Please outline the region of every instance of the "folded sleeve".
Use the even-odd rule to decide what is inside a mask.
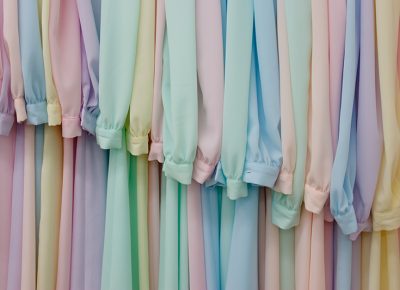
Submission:
[[[360,54],[359,73],[358,96],[357,131],[357,152],[356,177],[354,191],[354,205],[358,226],[357,232],[350,237],[355,240],[363,230],[371,229],[371,224],[369,218],[378,178],[381,160],[383,140],[382,129],[382,119],[380,109],[380,96],[377,92],[376,83],[376,71],[375,57],[376,53],[375,46],[375,25],[374,4],[373,0],[361,1],[361,7]]]
[[[222,118],[223,104],[224,82],[224,70],[222,28],[221,9],[219,1],[211,0],[196,0],[196,27],[197,49],[197,70],[199,87],[198,124],[198,141],[196,158],[194,162],[193,179],[200,183],[204,183],[214,170],[220,156],[222,136]]]
[[[151,141],[149,155],[149,161],[157,160],[160,164],[164,161],[163,148],[163,134],[162,130],[163,124],[163,109],[161,92],[162,92],[163,63],[164,34],[165,32],[165,4],[164,0],[157,0],[156,9],[156,21],[155,44],[155,56],[154,79],[152,110],[151,137]]]
[[[251,58],[253,31],[253,1],[231,0],[227,8],[225,72],[224,103],[223,110],[223,127],[221,157],[222,170],[226,178],[227,192],[229,199],[237,199],[241,197],[247,196],[247,186],[243,179],[243,174],[246,151],[249,95]]]
[[[100,0],[93,1],[77,0],[77,6],[79,15],[81,32],[81,43],[82,91],[81,125],[83,129],[92,134],[95,135],[96,122],[99,112],[98,104],[99,90],[99,45],[100,23]]]
[[[155,14],[155,0],[147,0],[142,2],[141,6],[138,37],[137,44],[137,51],[135,65],[135,72],[133,84],[133,90],[131,98],[130,111],[130,119],[127,140],[127,148],[131,154],[136,155],[148,154],[148,137],[151,127],[152,105],[153,90],[154,70],[154,44]]]
[[[333,158],[330,121],[329,94],[329,52],[328,19],[328,0],[312,0],[312,46],[311,73],[311,98],[309,104],[309,113],[308,126],[309,130],[308,143],[308,170],[306,176],[306,180],[304,196],[305,208],[313,213],[319,214],[323,208],[329,194],[330,181]]]
[[[355,95],[355,89],[357,77],[359,50],[360,14],[359,0],[347,1],[345,52],[340,112],[340,116],[338,142],[332,170],[330,197],[330,202],[331,212],[344,234],[351,234],[357,230],[357,226],[353,202],[353,189],[355,180],[356,156],[355,146],[356,140],[356,133],[355,124],[356,120]]]
[[[6,51],[9,57],[11,77],[11,94],[13,98],[15,110],[17,118],[17,122],[24,122],[27,118],[24,95],[24,86],[22,74],[22,70],[20,54],[19,28],[18,19],[18,1],[12,0],[3,0],[3,32]]]
[[[285,5],[285,1],[278,1],[277,6],[277,34],[278,40],[279,62],[280,92],[281,135],[282,149],[282,165],[274,186],[275,191],[285,194],[293,194],[293,178],[296,162],[296,133],[294,125],[293,98],[292,100],[290,68],[288,45],[288,37],[286,21]]]
[[[372,216],[373,218],[373,229],[377,231],[384,230],[392,230],[397,229],[400,225],[400,133],[400,110],[399,106],[400,90],[399,78],[395,76],[397,71],[396,64],[397,53],[396,48],[398,44],[400,13],[400,3],[395,0],[388,1],[375,1],[376,13],[376,25],[379,78],[382,112],[383,136],[384,143],[380,174],[373,204]]]
[[[302,201],[303,201],[307,148],[307,123],[310,77],[311,43],[312,34],[311,19],[311,0],[285,0],[285,7],[288,37],[289,57],[294,115],[294,120],[296,136],[296,166],[293,179],[293,194],[287,195],[277,192],[273,192],[273,202],[272,217],[273,223],[283,229],[287,229],[297,225],[299,221]]]
[[[54,25],[50,23],[54,20],[50,18],[50,0],[42,0],[42,17],[41,21],[42,29],[42,40],[43,58],[45,74],[46,99],[47,103],[48,124],[51,126],[61,125],[61,107],[60,102],[55,86],[53,75],[51,58],[49,37],[50,31],[50,26]]]
[[[191,184],[193,165],[196,151],[198,132],[198,113],[196,61],[195,6],[195,0],[166,0],[165,4],[167,40],[165,46],[164,53],[168,55],[168,68],[165,62],[163,66],[164,70],[169,70],[169,78],[168,85],[163,87],[163,95],[162,97],[164,109],[163,131],[164,135],[164,145],[163,149],[165,158],[163,166],[163,170],[166,176],[174,179],[183,184]]]
[[[38,5],[37,1],[32,1],[20,0],[18,9],[19,15],[19,24],[20,50],[23,80],[27,115],[27,119],[30,124],[37,125],[47,123],[47,107],[45,85],[44,67],[42,49],[40,29]]]
[[[96,133],[97,141],[102,149],[121,148],[123,129],[128,114],[129,106],[131,100],[135,66],[137,37],[139,22],[140,0],[126,1],[103,0],[101,11],[100,50],[100,57],[99,72],[100,76],[99,91],[99,104],[100,112],[96,126]]]
[[[256,100],[256,107],[258,117],[259,127],[258,138],[254,140],[257,145],[252,155],[246,158],[243,178],[245,182],[273,188],[279,173],[282,161],[282,154],[280,132],[280,110],[279,77],[276,24],[276,15],[275,6],[273,1],[266,1],[254,0],[254,6],[255,38],[253,42],[255,47],[253,50],[255,62]],[[250,122],[248,125],[248,131],[252,130]],[[253,111],[249,111],[249,115],[253,115]]]

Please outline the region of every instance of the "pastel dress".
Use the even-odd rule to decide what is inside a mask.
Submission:
[[[151,127],[151,118],[153,91],[154,69],[154,43],[155,21],[155,0],[151,1],[143,1],[140,8],[139,27],[137,39],[137,51],[135,65],[135,69],[129,116],[129,127],[127,130],[127,148],[130,153],[131,164],[135,162],[136,170],[131,171],[136,173],[136,184],[130,188],[130,193],[135,196],[135,202],[131,205],[137,209],[131,208],[131,222],[136,223],[137,238],[138,266],[138,286],[133,288],[149,289],[149,267],[148,244],[148,228],[147,217],[148,201],[147,197],[148,191],[148,163],[147,159],[149,134]]]
[[[125,124],[131,99],[136,55],[136,49],[139,20],[140,1],[135,1],[114,3],[113,1],[103,0],[101,10],[100,41],[99,86],[99,105],[100,113],[96,123],[96,136],[97,142],[102,149],[110,149],[107,183],[107,193],[105,229],[101,289],[132,289],[133,285],[132,274],[131,233],[129,187],[129,173],[130,163],[129,154],[126,147]],[[116,35],[115,30],[121,31]]]
[[[11,75],[9,59],[7,54],[5,45],[4,40],[3,33],[0,33],[0,40],[1,66],[1,79],[0,102],[0,135],[8,136],[15,121],[15,116],[14,101],[12,100],[11,93],[10,83]],[[3,0],[0,3],[0,30],[3,31],[4,16],[3,7]]]
[[[37,271],[37,289],[55,289],[57,282],[57,273],[60,225],[62,191],[63,175],[63,146],[61,126],[51,126],[45,125],[44,131],[43,160],[41,170],[41,199],[40,214],[39,237]]]
[[[311,92],[309,106],[307,167],[304,194],[304,206],[299,224],[295,230],[295,269],[296,289],[325,289],[324,232],[324,204],[328,198],[333,155],[330,124],[329,89],[329,46],[328,23],[328,1],[312,1],[312,39],[311,72]]]
[[[7,289],[8,264],[9,262],[10,237],[11,227],[11,212],[12,198],[13,182],[14,168],[15,144],[16,131],[14,126],[10,132],[9,136],[0,136],[0,149],[1,159],[0,166],[3,173],[0,177],[1,184],[3,185],[0,191],[0,233],[1,231],[0,240],[0,289],[3,290]]]
[[[272,198],[272,222],[282,229],[280,233],[280,244],[279,248],[280,256],[280,287],[283,289],[295,289],[295,240],[295,233],[293,227],[299,223],[301,206],[303,198],[306,164],[307,142],[307,119],[309,92],[311,49],[311,38],[312,34],[311,19],[311,1],[289,1],[285,0],[284,5],[286,17],[288,49],[289,61],[290,81],[293,106],[293,118],[295,126],[296,146],[296,159],[293,180],[293,189],[290,195],[274,191]],[[295,40],[301,36],[301,40]]]
[[[24,93],[27,115],[27,120],[30,124],[37,125],[47,123],[47,108],[44,67],[42,50],[41,33],[39,18],[39,5],[38,1],[27,1],[21,0],[18,5],[20,48],[20,53],[24,86]]]
[[[22,251],[23,218],[24,187],[24,182],[20,182],[24,175],[24,142],[25,138],[24,129],[24,125],[18,124],[16,130],[15,152],[14,159],[14,168],[12,192],[11,203],[10,234],[10,242],[8,252],[8,271],[6,287],[7,290],[16,289],[21,289]]]
[[[81,31],[81,54],[82,96],[81,125],[84,130],[81,136],[77,138],[75,164],[73,214],[71,268],[71,280],[70,289],[101,289],[101,277],[103,250],[105,219],[108,160],[108,150],[102,150],[96,142],[95,131],[96,119],[98,115],[98,87],[99,69],[98,65],[99,55],[100,13],[100,1],[77,1],[77,5],[80,19]]]
[[[350,236],[352,240],[356,239],[361,231],[371,230],[372,226],[370,218],[370,213],[375,193],[379,172],[382,153],[383,140],[382,129],[382,119],[380,107],[380,95],[377,89],[377,67],[375,61],[376,52],[375,45],[375,34],[371,32],[375,30],[374,1],[362,1],[361,6],[360,55],[358,93],[357,136],[357,163],[353,205],[355,210],[358,226],[357,232]]]
[[[342,84],[342,79],[344,58],[346,23],[346,1],[343,0],[339,1],[329,1],[329,59],[330,97],[330,113],[333,155],[334,153],[335,155],[338,139],[340,103]],[[337,224],[335,223],[330,210],[330,201],[328,198],[325,208],[325,259],[326,289],[328,290],[332,290],[334,284],[333,280],[336,249],[335,231]]]
[[[9,58],[11,78],[10,84],[12,99],[13,97],[17,123],[24,122],[27,118],[24,95],[24,84],[22,74],[19,33],[18,12],[18,2],[10,0],[3,0],[3,35],[6,52]]]
[[[356,168],[356,117],[357,111],[355,99],[356,91],[356,83],[359,55],[360,13],[360,1],[348,1],[346,11],[346,30],[343,74],[338,137],[338,141],[332,170],[330,204],[332,214],[339,226],[335,229],[336,237],[336,254],[334,285],[334,289],[350,289],[351,285],[351,269],[352,243],[347,235],[357,231],[357,225],[355,213],[353,205],[353,192],[355,180]]]

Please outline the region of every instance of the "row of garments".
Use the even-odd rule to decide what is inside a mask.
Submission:
[[[0,290],[378,290],[399,290],[400,283],[400,0],[0,0]]]

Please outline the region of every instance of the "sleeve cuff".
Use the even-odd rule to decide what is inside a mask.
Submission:
[[[372,231],[372,224],[370,219],[366,220],[368,221],[362,222],[358,222],[358,227],[356,232],[351,234],[350,237],[351,240],[353,241],[357,240],[357,239],[362,232],[365,231]]]
[[[329,194],[329,190],[325,190],[325,191],[317,189],[314,187],[306,183],[305,188],[304,199],[305,207],[307,210],[313,213],[318,214],[321,212],[324,206]]]
[[[357,224],[356,217],[354,209],[352,205],[349,205],[345,210],[339,213],[331,210],[332,214],[342,231],[344,235],[349,235],[356,232],[358,227]]]
[[[102,149],[117,149],[121,148],[122,144],[122,134],[123,129],[107,129],[97,126],[96,129],[96,136],[97,142]]]
[[[248,193],[247,183],[241,180],[227,178],[227,195],[231,200],[235,200],[241,198],[241,197],[245,197],[249,194]]]
[[[80,124],[80,118],[78,117],[63,117],[62,120],[62,136],[65,138],[73,138],[81,135],[82,132]]]
[[[132,135],[131,131],[129,131],[129,133],[127,137],[127,148],[130,153],[135,156],[143,155],[148,153],[148,135],[142,136],[137,137]]]
[[[85,108],[82,110],[81,119],[81,125],[83,129],[93,135],[95,135],[96,128],[96,124],[98,113],[98,111],[92,109],[92,107],[89,111],[89,108]]]
[[[198,156],[196,156],[196,158],[194,162],[193,176],[192,178],[197,182],[202,185],[209,177],[213,172],[215,168],[215,165],[212,165],[203,160]]]
[[[25,100],[21,98],[16,98],[18,99],[14,99],[14,105],[16,113],[17,121],[19,124],[27,119],[27,115],[25,105]]]
[[[14,123],[14,114],[0,113],[0,135],[4,136],[8,136]]]
[[[163,148],[163,143],[161,142],[152,142],[150,146],[150,150],[148,158],[149,161],[153,161],[156,160],[160,163],[163,163],[164,161]]]
[[[187,185],[191,184],[192,179],[193,163],[179,163],[179,164],[167,159],[166,158],[163,164],[163,170],[166,176],[174,179],[180,183],[183,184]]]
[[[282,193],[286,195],[291,195],[293,192],[293,174],[290,173],[286,171],[281,170],[278,176],[274,186],[274,190],[278,192]]]
[[[300,213],[301,207],[297,207],[287,206],[287,199],[292,197],[283,194],[279,192],[273,192],[272,205],[272,223],[284,230],[289,229],[298,225],[300,218]]]
[[[48,122],[49,126],[53,126],[60,125],[61,123],[61,108],[59,104],[47,104]]]
[[[273,187],[275,183],[279,173],[279,167],[269,166],[262,163],[253,162],[245,164],[245,168],[243,176],[243,180],[247,183],[250,183],[256,185],[263,186],[271,188]]]
[[[44,100],[43,102],[27,104],[26,106],[27,114],[27,119],[30,124],[34,125],[38,125],[47,123],[48,119],[47,112],[47,104]]]

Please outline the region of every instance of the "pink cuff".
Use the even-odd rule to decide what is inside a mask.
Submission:
[[[25,100],[22,98],[17,98],[15,99],[14,100],[14,105],[16,113],[17,121],[19,124],[27,119],[27,115],[25,105]]]
[[[192,177],[194,180],[200,184],[203,184],[208,178],[212,173],[214,171],[215,165],[216,164],[212,165],[208,163],[202,159],[197,155],[195,160],[194,163],[194,167]]]
[[[163,147],[163,143],[161,142],[152,142],[150,146],[150,150],[148,158],[149,161],[159,161],[157,162],[162,163],[164,162]]]
[[[284,194],[289,195],[293,193],[293,174],[283,170],[281,170],[275,183],[274,190],[277,192],[283,193]]]
[[[329,193],[329,189],[325,190],[316,189],[316,188],[306,183],[305,188],[304,199],[305,207],[307,210],[313,213],[318,214],[321,212],[328,197]]]
[[[81,127],[80,122],[80,118],[78,117],[63,117],[62,120],[62,136],[65,138],[73,138],[81,135],[82,130]]]

